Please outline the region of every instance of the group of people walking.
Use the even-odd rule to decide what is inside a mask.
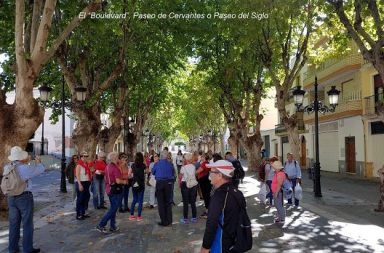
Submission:
[[[174,205],[174,193],[175,185],[179,186],[181,192],[183,205],[183,214],[180,220],[180,224],[196,223],[201,218],[207,219],[201,252],[219,252],[223,249],[229,250],[235,242],[235,237],[229,236],[237,233],[239,210],[245,210],[246,202],[244,196],[238,188],[241,178],[237,177],[240,163],[230,152],[226,153],[224,159],[218,154],[214,154],[199,152],[182,154],[180,150],[175,160],[175,168],[171,153],[165,148],[160,154],[144,155],[140,152],[136,153],[134,161],[129,163],[127,154],[112,152],[107,155],[102,152],[98,153],[96,161],[91,161],[89,155],[85,152],[73,156],[66,170],[68,181],[74,184],[76,195],[76,219],[81,221],[89,217],[87,212],[92,190],[93,206],[96,210],[108,209],[96,226],[97,230],[104,233],[120,231],[116,221],[116,212],[129,212],[129,221],[142,221],[143,202],[145,189],[149,187],[149,208],[154,208],[156,200],[160,219],[158,226],[171,226],[173,222],[172,217],[172,209]],[[15,166],[26,184],[25,190],[16,196],[7,196],[10,210],[10,227],[9,246],[10,252],[17,252],[20,229],[20,222],[23,221],[24,231],[23,247],[26,252],[40,252],[33,247],[33,199],[31,191],[31,177],[42,173],[45,169],[38,157],[34,165],[29,164],[28,154],[18,147],[13,147],[9,159],[12,163],[6,166]],[[283,197],[283,184],[286,179],[290,180],[294,192],[296,186],[301,183],[301,170],[297,161],[293,160],[292,154],[288,154],[284,165],[275,157],[266,160],[264,166],[264,179],[271,193],[267,196],[270,205],[274,205],[277,210],[276,223],[283,223],[285,219],[285,213]],[[199,217],[197,213],[196,202],[199,191],[204,201],[205,210]],[[288,204],[299,205],[299,198],[288,198]],[[131,189],[133,197],[132,204],[128,206],[128,194]],[[105,206],[105,192],[109,199],[109,207]],[[134,209],[138,206],[136,216]],[[191,206],[191,217],[188,213]]]

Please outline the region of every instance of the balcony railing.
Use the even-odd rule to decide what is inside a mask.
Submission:
[[[321,64],[317,69],[312,68],[308,69],[308,71],[304,73],[304,78],[303,80],[304,84],[304,88],[309,83],[314,81],[314,77],[316,73],[318,77],[318,78],[322,78],[344,67],[351,65],[360,64],[364,65],[364,60],[361,54],[352,54],[350,55],[344,56],[336,58],[330,59]]]
[[[278,135],[286,134],[287,132],[287,130],[284,124],[279,124],[275,125],[275,134]],[[298,128],[299,132],[305,131],[305,124],[304,126],[303,122],[299,122],[298,124]]]
[[[362,101],[360,100],[348,100],[350,101],[340,103],[336,108],[334,113],[333,114],[343,113],[350,112],[356,113],[356,111],[364,109],[363,108]],[[314,113],[309,113],[311,114],[304,114],[304,121],[313,120],[314,118]],[[319,117],[320,121],[324,116],[330,115],[329,113],[321,114],[320,112]],[[329,106],[328,104],[325,105]]]
[[[378,112],[383,110],[384,96],[383,97],[384,94],[382,93],[376,93],[375,95],[369,96],[364,98],[364,106],[365,104],[364,116],[375,116],[379,113]]]

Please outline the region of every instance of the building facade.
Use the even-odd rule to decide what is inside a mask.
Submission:
[[[334,113],[319,114],[319,146],[321,170],[326,171],[352,174],[358,177],[377,177],[376,172],[384,163],[384,153],[381,149],[384,145],[384,120],[381,113],[384,86],[377,72],[370,63],[365,61],[355,45],[351,44],[351,51],[347,54],[327,60],[317,68],[306,65],[294,85],[301,85],[306,91],[304,106],[314,101],[314,85],[315,75],[318,79],[319,100],[328,106],[328,97],[326,92],[334,85],[340,92],[339,103]],[[296,158],[305,168],[313,165],[315,154],[314,140],[315,136],[314,114],[300,113],[303,115],[298,115],[300,135],[300,158]],[[285,158],[285,154],[290,151],[287,135],[283,125],[277,125],[275,129],[277,152],[279,156]],[[297,113],[292,99],[291,103],[286,107],[291,114]]]

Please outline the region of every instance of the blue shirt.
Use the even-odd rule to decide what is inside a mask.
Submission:
[[[41,163],[37,164],[25,164],[18,161],[15,162],[16,166],[16,167],[22,180],[26,181],[27,185],[25,191],[31,191],[32,189],[32,185],[31,178],[43,173],[45,170],[45,166],[42,164]]]
[[[174,171],[173,164],[166,159],[161,159],[153,166],[152,170],[152,174],[155,175],[155,179],[158,180],[174,180]]]
[[[284,167],[284,169],[287,174],[289,178],[290,179],[301,178],[301,169],[299,163],[296,161],[292,160],[292,162],[286,161]]]

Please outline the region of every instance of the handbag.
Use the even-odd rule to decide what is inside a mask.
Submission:
[[[263,203],[264,203],[266,199],[267,192],[267,188],[265,183],[261,183],[259,194],[259,198],[262,204]]]
[[[110,193],[113,194],[121,194],[123,191],[123,186],[119,184],[116,183],[109,186],[111,187]]]
[[[156,187],[156,183],[155,176],[153,175],[151,175],[149,181],[149,185],[153,187]]]
[[[112,184],[111,185],[110,176],[109,170],[107,170],[108,174],[108,179],[110,187],[110,194],[121,194],[123,191],[123,186],[119,184],[116,183]]]
[[[295,199],[302,200],[303,194],[302,188],[300,184],[301,183],[297,183],[294,191],[294,195]]]

